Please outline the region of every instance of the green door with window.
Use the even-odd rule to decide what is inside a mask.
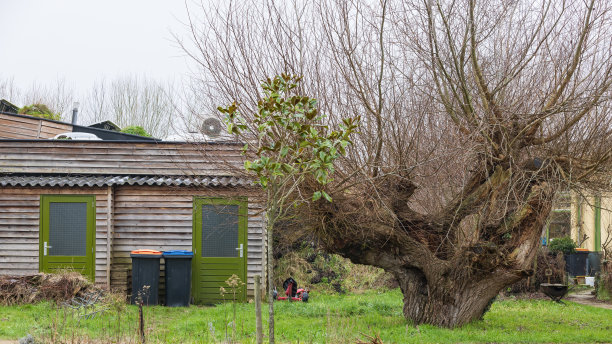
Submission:
[[[94,282],[95,264],[95,197],[78,195],[42,195],[40,205],[40,260],[40,272],[56,272],[60,270],[72,270],[80,272]]]
[[[233,299],[233,294],[223,297],[220,293],[220,287],[224,287],[231,294],[231,288],[224,282],[234,274],[238,276],[242,282],[246,283],[247,227],[247,201],[243,199],[194,198],[193,247],[194,256],[192,270],[192,294],[196,303],[205,304],[213,304]],[[246,292],[246,285],[242,285],[237,291],[236,298],[241,301],[245,300]]]

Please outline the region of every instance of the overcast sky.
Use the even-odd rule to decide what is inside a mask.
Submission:
[[[64,78],[68,86],[80,93],[89,89],[93,82],[104,77],[111,78],[127,75],[144,75],[157,79],[179,78],[188,73],[187,60],[173,42],[172,31],[183,35],[186,31],[181,22],[186,18],[184,0],[0,0],[0,78],[13,77],[18,87],[27,88],[34,82],[42,84],[53,83],[59,78]]]

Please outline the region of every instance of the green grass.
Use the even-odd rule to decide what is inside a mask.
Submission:
[[[379,334],[384,343],[403,343],[504,342],[612,342],[612,311],[568,302],[564,305],[542,300],[508,300],[495,302],[483,320],[452,330],[423,325],[416,327],[409,325],[402,316],[401,293],[397,290],[382,293],[373,292],[340,296],[334,295],[313,295],[309,304],[276,302],[276,334],[278,342],[323,343],[354,343],[358,338],[365,339],[362,333],[369,335]],[[129,306],[121,312],[120,327],[117,323],[117,311],[109,311],[93,319],[83,319],[77,324],[77,317],[48,303],[33,305],[0,307],[0,339],[17,339],[30,333],[46,342],[75,342],[86,342],[89,337],[97,343],[114,343],[119,335],[122,343],[136,343],[137,307]],[[144,307],[148,343],[198,343],[225,342],[226,329],[230,338],[232,331],[227,325],[232,320],[232,304],[227,304],[215,307],[195,307],[184,308]],[[243,343],[254,343],[254,304],[237,304],[236,341]],[[264,303],[263,312],[264,321],[267,316],[267,308]]]

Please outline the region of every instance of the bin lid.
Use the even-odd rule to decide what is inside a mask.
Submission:
[[[590,251],[586,248],[576,248],[575,251],[580,252],[588,252]]]
[[[141,249],[139,250],[135,250],[131,251],[131,254],[146,255],[160,255],[163,253],[160,251],[148,249]]]
[[[185,250],[172,250],[168,251],[164,251],[163,254],[164,257],[170,256],[173,257],[191,257],[193,256],[193,252]]]

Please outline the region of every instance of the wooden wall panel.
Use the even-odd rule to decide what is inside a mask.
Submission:
[[[254,189],[236,188],[211,188],[132,186],[116,186],[113,193],[112,254],[111,274],[110,279],[112,288],[127,292],[129,271],[131,267],[130,250],[146,248],[164,251],[177,249],[192,250],[192,213],[194,196],[207,197],[250,197]],[[21,275],[38,273],[39,267],[39,211],[40,196],[44,194],[79,194],[96,195],[96,284],[106,288],[107,274],[107,188],[55,187],[40,188],[24,187],[14,188],[0,188],[0,274],[9,275]],[[254,275],[259,274],[264,275],[264,235],[261,209],[253,201],[252,196],[249,202],[247,258],[247,284],[248,296],[252,297],[254,293]]]
[[[0,114],[0,139],[47,139],[52,138],[58,134],[68,132],[72,132],[72,125],[65,123],[60,123],[28,116],[17,116],[2,114]]]
[[[143,248],[163,251],[170,250],[192,250],[192,223],[193,201],[194,196],[205,197],[226,197],[249,196],[246,189],[234,188],[202,188],[180,187],[140,187],[124,186],[115,188],[113,254],[113,265],[111,277],[112,288],[123,290],[128,290],[128,272],[131,268],[130,251]],[[249,202],[248,236],[247,255],[247,286],[248,296],[252,297],[254,293],[254,276],[263,272],[263,244],[261,210],[254,203]]]
[[[96,199],[96,251],[95,255],[96,263],[95,283],[102,288],[106,282],[106,206],[106,188],[0,188],[0,275],[21,275],[34,274],[39,271],[39,238],[40,196],[46,194],[75,194],[94,195]]]
[[[242,168],[244,158],[241,154],[241,144],[194,144],[143,142],[83,141],[74,142],[55,140],[51,141],[40,140],[23,142],[19,141],[0,141],[0,158],[3,172],[16,173],[60,173],[83,174],[154,175],[166,176],[171,175],[225,176],[235,174],[236,167]]]

